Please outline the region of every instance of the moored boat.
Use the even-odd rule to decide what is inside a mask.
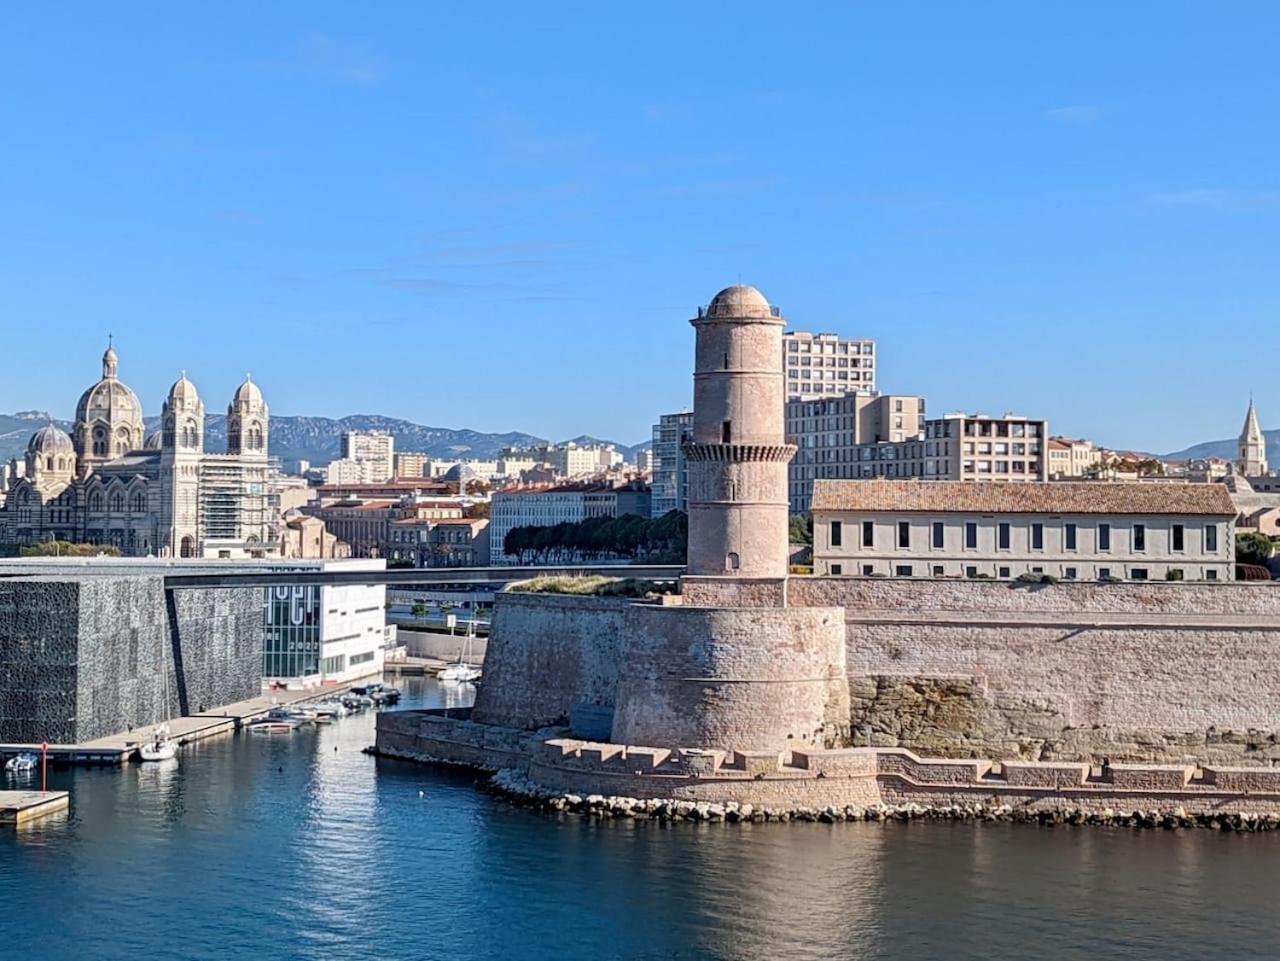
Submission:
[[[139,758],[143,761],[160,761],[176,758],[177,746],[170,738],[170,730],[168,724],[164,723],[156,727],[151,739],[140,746],[138,752]]]
[[[24,753],[10,758],[5,765],[5,771],[12,773],[26,773],[34,770],[39,762],[39,758],[36,754]]]

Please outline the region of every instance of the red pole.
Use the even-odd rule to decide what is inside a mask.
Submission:
[[[42,742],[42,793],[47,795],[47,754],[48,746],[47,742]]]

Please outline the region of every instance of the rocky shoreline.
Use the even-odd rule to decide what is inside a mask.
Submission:
[[[508,769],[497,772],[479,785],[482,789],[521,805],[544,811],[597,818],[716,823],[808,823],[942,821],[1008,822],[1047,825],[1102,826],[1171,830],[1196,828],[1243,833],[1253,833],[1280,829],[1280,814],[1258,814],[1250,812],[1224,812],[1212,814],[1190,814],[1180,807],[1165,811],[1120,811],[1107,808],[1095,813],[1075,808],[1033,809],[978,804],[926,807],[918,804],[782,809],[732,803],[723,804],[592,795],[562,794],[546,790],[518,771]]]

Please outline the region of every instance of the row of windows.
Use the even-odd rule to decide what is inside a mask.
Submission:
[[[894,567],[894,577],[917,577],[915,564],[901,564]],[[1150,571],[1146,568],[1132,567],[1127,573],[1129,580],[1145,581],[1150,579]],[[926,576],[947,577],[943,565],[921,566],[921,574]],[[1118,573],[1113,574],[1113,569],[1109,567],[1098,567],[1097,574],[1098,580],[1107,580],[1124,574],[1123,569],[1116,569]],[[978,579],[987,574],[976,565],[964,567],[964,578]],[[1165,579],[1179,581],[1185,579],[1185,570],[1181,568],[1169,568]],[[1079,568],[1072,566],[1067,566],[1062,569],[1062,577],[1067,580],[1079,579]],[[998,566],[995,576],[999,579],[1012,579],[1012,572],[1010,566]],[[860,567],[863,576],[876,576],[875,565],[865,564]],[[830,575],[843,576],[843,564],[830,564]],[[1218,570],[1209,569],[1204,572],[1204,580],[1219,580]],[[1042,567],[1030,567],[1029,572],[1035,574],[1045,573]]]
[[[874,354],[874,341],[819,341],[786,337],[787,351],[791,353],[805,353],[828,354],[842,353],[849,354]]]
[[[1186,548],[1187,533],[1185,524],[1172,524],[1169,529],[1169,550],[1182,553]],[[1131,549],[1137,553],[1147,550],[1147,526],[1141,522],[1131,525]],[[1070,521],[1061,526],[1064,550],[1073,551],[1078,549],[1079,525]],[[1098,551],[1110,551],[1112,546],[1112,524],[1104,522],[1096,525],[1096,543]],[[896,539],[899,550],[912,547],[912,524],[908,521],[898,521],[896,527]],[[946,523],[934,520],[930,525],[930,548],[945,549]],[[1033,522],[1029,529],[1029,542],[1031,550],[1044,550],[1045,536],[1045,523]],[[1011,550],[1012,523],[999,521],[996,526],[998,550]],[[1203,527],[1205,552],[1214,554],[1218,549],[1218,525],[1208,524]],[[970,521],[964,524],[964,548],[971,551],[978,548],[978,522]],[[861,526],[861,547],[871,548],[875,546],[875,521],[862,521]],[[829,532],[831,547],[843,546],[843,522],[831,521]]]

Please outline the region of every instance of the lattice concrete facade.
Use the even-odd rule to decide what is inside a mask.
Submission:
[[[11,743],[81,743],[185,714],[254,697],[260,693],[262,662],[262,597],[260,588],[176,591],[166,599],[162,576],[86,575],[17,577],[0,580],[0,741]],[[168,672],[168,704],[164,695],[166,686],[162,671]]]

